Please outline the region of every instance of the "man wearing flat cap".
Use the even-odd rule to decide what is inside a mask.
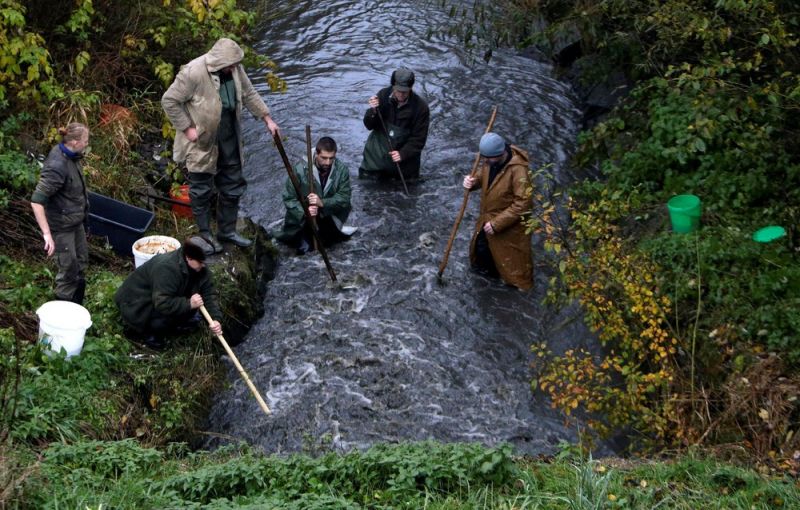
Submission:
[[[481,189],[480,211],[473,232],[470,248],[470,260],[473,270],[488,276],[499,277],[505,282],[524,290],[532,288],[532,265],[531,234],[527,233],[523,220],[530,215],[532,206],[528,191],[531,187],[529,175],[529,161],[527,152],[515,146],[507,144],[503,138],[495,133],[486,133],[481,138],[479,148],[483,162],[475,178],[468,175],[463,179],[463,187],[468,190]]]
[[[382,89],[368,100],[369,107],[364,116],[364,125],[370,132],[363,153],[363,160],[359,169],[359,177],[399,177],[397,167],[401,170],[405,179],[418,179],[421,163],[421,153],[427,141],[430,114],[427,102],[413,91],[415,77],[412,71],[402,67],[391,74],[390,86]]]

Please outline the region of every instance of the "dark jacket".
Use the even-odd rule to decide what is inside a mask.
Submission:
[[[476,238],[488,220],[492,223],[495,233],[486,236],[493,259],[502,280],[521,289],[527,290],[533,286],[532,276],[533,272],[531,242],[531,234],[527,232],[523,220],[530,216],[532,208],[532,201],[530,197],[529,161],[527,152],[514,146],[506,146],[511,152],[512,157],[489,185],[489,167],[485,164],[481,168],[475,188],[481,187],[480,213],[474,226],[470,252],[471,263],[476,264],[475,249]]]
[[[31,202],[43,205],[51,231],[56,232],[69,231],[86,221],[88,214],[88,193],[79,160],[70,159],[56,144],[51,150],[45,161],[36,187],[32,195]]]
[[[348,168],[336,158],[324,189],[320,191],[320,182],[318,170],[314,167],[314,189],[316,193],[322,200],[324,207],[319,210],[319,218],[331,217],[339,232],[347,219],[351,210],[351,188]],[[300,232],[305,222],[304,210],[297,198],[292,182],[287,178],[282,198],[286,208],[283,230],[278,236],[280,240],[288,240]],[[307,170],[307,163],[294,166],[294,171],[298,179],[303,197],[307,197],[309,193]]]
[[[156,255],[129,275],[115,294],[114,299],[125,322],[136,329],[144,332],[147,328],[154,309],[164,316],[171,317],[188,314],[191,310],[188,297],[198,292],[203,298],[204,304],[212,318],[219,320],[220,314],[210,273],[207,268],[203,268],[193,279],[194,283],[190,288],[190,271],[194,271],[187,265],[182,248],[169,253]]]
[[[430,117],[429,108],[425,100],[412,91],[406,104],[401,107],[391,98],[392,86],[379,91],[377,95],[380,103],[379,109],[387,130],[389,131],[393,149],[398,151],[401,156],[400,167],[405,175],[418,176],[421,163],[421,154],[427,140]],[[365,127],[371,131],[364,149],[364,159],[360,169],[369,172],[397,172],[395,165],[388,156],[389,148],[384,130],[379,116],[372,108],[368,108],[363,119]]]

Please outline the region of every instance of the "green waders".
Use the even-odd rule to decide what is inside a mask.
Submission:
[[[363,160],[359,169],[359,177],[398,177],[397,172],[397,164],[389,157],[390,146],[387,142],[387,138],[381,126],[381,129],[372,130],[369,135],[363,153]],[[388,122],[386,125],[391,143],[391,147],[396,150],[404,144],[408,139],[411,133],[408,129],[402,128]],[[408,175],[404,172],[404,178]],[[400,165],[402,169],[402,161]]]
[[[217,205],[217,236],[229,238],[235,235],[240,199],[248,187],[242,171],[236,124],[236,96],[234,82],[230,75],[221,74],[220,96],[223,107],[217,132],[218,153],[216,174],[194,173],[189,174],[191,206],[201,236],[214,244],[210,224],[211,208],[214,185],[219,193]]]

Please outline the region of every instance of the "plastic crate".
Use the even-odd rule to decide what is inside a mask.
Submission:
[[[132,245],[137,239],[141,238],[149,227],[154,218],[154,212],[139,208],[100,194],[89,192],[89,230],[92,235],[106,237],[107,241],[115,252],[123,256],[132,256]]]

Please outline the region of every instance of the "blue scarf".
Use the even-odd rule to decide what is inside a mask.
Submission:
[[[81,159],[83,157],[82,153],[80,153],[74,152],[68,149],[63,143],[59,143],[59,147],[63,154],[69,158],[70,159],[74,161]]]

